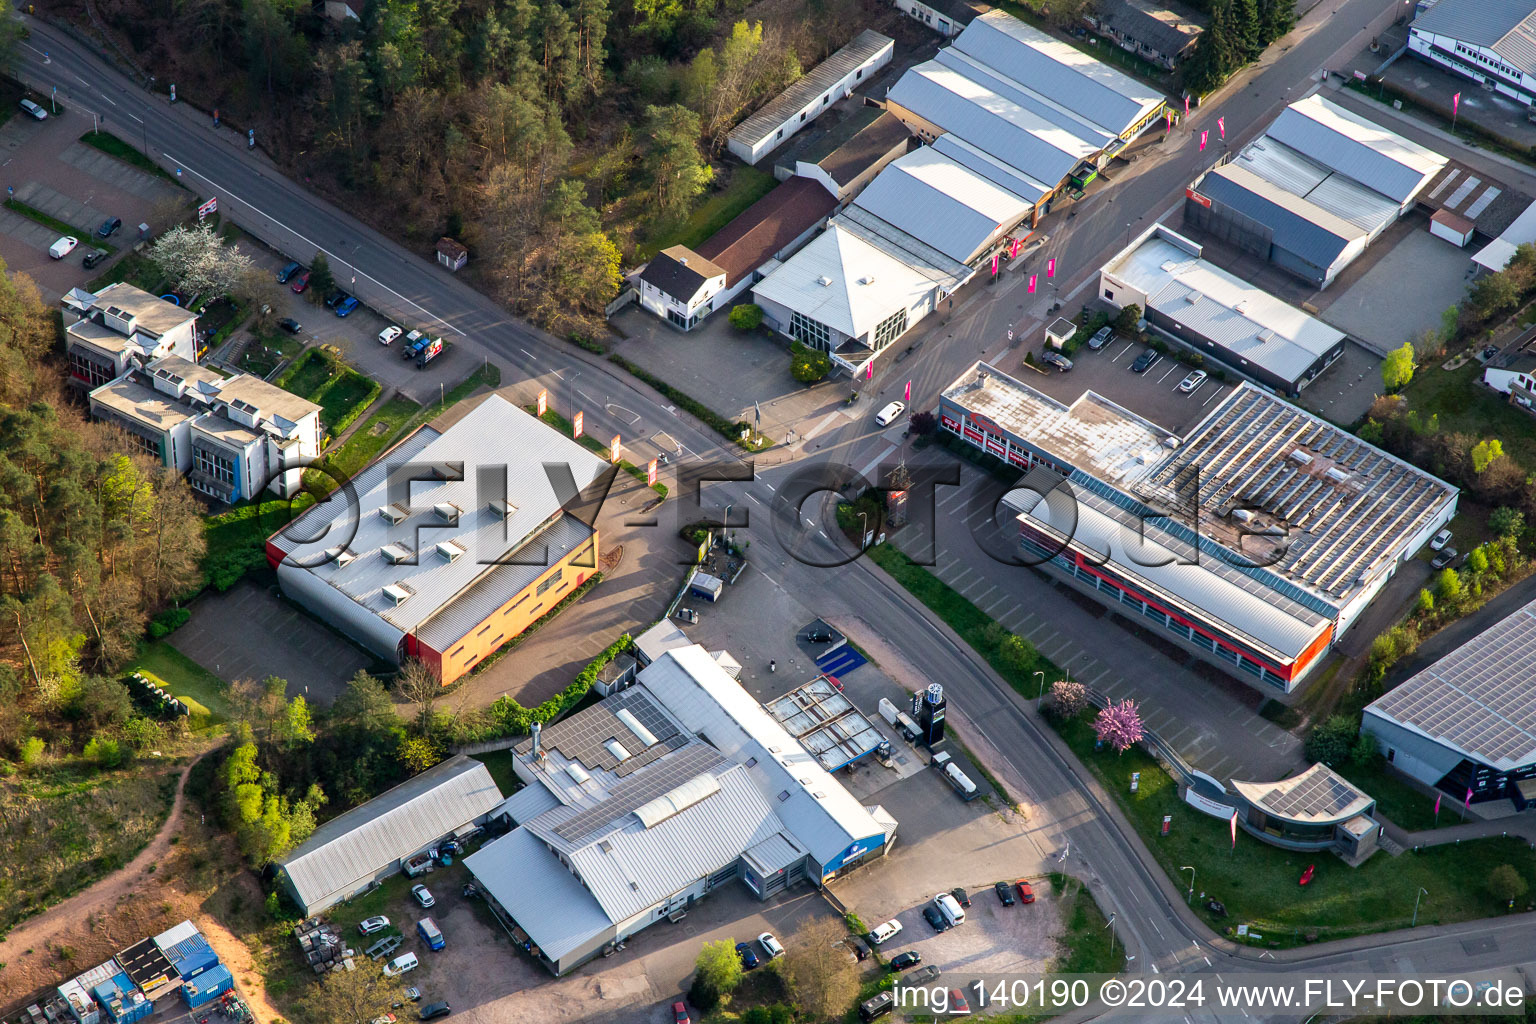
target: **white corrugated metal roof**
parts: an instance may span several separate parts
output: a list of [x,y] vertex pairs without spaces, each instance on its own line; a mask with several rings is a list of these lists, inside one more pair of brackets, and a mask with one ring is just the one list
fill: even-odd
[[731,131],[730,138],[751,147],[770,137],[785,123],[860,66],[893,49],[893,40],[871,29],[864,29],[852,40],[813,68]]
[[614,926],[595,898],[535,834],[525,828],[517,828],[464,859],[476,880],[514,919],[547,958],[555,961],[599,938]]
[[1229,351],[1288,380],[1295,380],[1318,359],[1345,339],[1344,334],[1270,294],[1156,235],[1104,269],[1149,296],[1149,306],[1195,333],[1220,344]]
[[1491,272],[1502,271],[1513,256],[1518,245],[1536,241],[1536,202],[1524,210],[1499,236],[1476,252],[1472,257],[1473,261]]
[[1109,565],[1120,577],[1143,583],[1153,597],[1159,592],[1173,597],[1189,613],[1247,637],[1282,661],[1295,660],[1328,626],[1322,621],[1309,622],[1290,616],[1257,593],[1250,592],[1156,540],[1159,532],[1153,523],[1142,523],[1141,535],[1085,502],[1067,502],[1056,508],[1032,492],[1015,491],[1007,499],[1010,505],[1024,508],[1019,520],[1049,528],[1069,538],[1072,546],[1094,553],[1096,562]]
[[898,310],[913,308],[932,291],[936,284],[923,273],[852,233],[834,220],[823,232],[761,282],[753,287],[753,293],[795,310],[855,339],[865,335]]
[[931,147],[922,147],[892,162],[859,195],[854,203],[960,262],[968,263],[1000,236],[1001,232],[1027,216],[1033,205]]
[[524,786],[495,809],[494,815],[508,815],[516,825],[521,825],[556,807],[561,806],[561,801],[541,782],[536,780]]
[[1414,20],[1413,28],[1419,31],[1445,36],[1490,49],[1528,75],[1536,75],[1536,12],[1530,0],[1440,0]]
[[952,134],[946,134],[936,139],[932,146],[934,150],[947,156],[1031,203],[1038,202],[1050,191],[1050,187],[967,142]]
[[[578,494],[559,491],[544,466],[567,467],[576,493],[584,490],[611,468],[607,462],[494,393],[439,435],[428,426],[355,479],[356,503],[347,501],[344,490],[314,506],[272,543],[287,552],[292,567],[319,577],[338,601],[352,601],[407,633],[450,604],[529,538],[545,528]],[[456,467],[463,480],[422,479],[392,492],[387,485],[388,469],[405,463]],[[490,495],[480,493],[479,471],[505,469],[506,499],[517,511],[506,519],[489,507]],[[393,542],[420,552],[414,564],[392,564],[379,552]],[[450,562],[435,552],[437,541],[455,539],[469,554]],[[398,502],[409,503],[409,514],[396,525],[380,515],[379,509]],[[414,594],[397,606],[383,594],[384,586],[404,582]],[[461,509],[456,526],[445,521],[433,508],[449,502]],[[326,552],[341,542],[356,557],[343,567]],[[318,536],[310,543],[295,543],[289,536]],[[430,477],[425,467],[414,476]]]
[[955,39],[953,46],[991,67],[1003,70],[1016,81],[1030,83],[1037,92],[1060,100],[1117,137],[1161,105],[1163,97],[1145,85],[1061,41],[1056,40],[1003,11],[995,9],[973,20]]
[[1400,203],[1408,202],[1448,162],[1447,158],[1314,94],[1287,107],[1265,133],[1318,163],[1342,173]]
[[932,60],[909,70],[889,91],[888,98],[946,132],[955,134],[1041,181],[1055,185],[1068,175],[1078,163],[1100,148],[967,76]]
[[806,846],[818,863],[826,864],[855,842],[884,834],[870,812],[830,774],[739,684],[726,675],[701,646],[672,650],[640,674],[640,682],[682,723],[718,749],[743,762],[756,760],[749,770],[762,792],[781,796],[772,807],[799,842]]
[[460,754],[416,776],[377,797],[321,825],[310,838],[279,861],[305,905],[314,904],[342,890],[492,811],[504,798],[486,768],[479,762]]

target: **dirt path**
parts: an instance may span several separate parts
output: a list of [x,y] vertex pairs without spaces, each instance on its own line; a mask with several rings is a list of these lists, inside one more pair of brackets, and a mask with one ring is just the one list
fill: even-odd
[[[149,935],[181,920],[180,910],[190,917],[238,981],[240,989],[261,1024],[280,1019],[280,1014],[269,1004],[250,949],[219,922],[197,908],[197,902],[180,891],[174,871],[156,876],[156,869],[166,864],[182,825],[186,800],[185,789],[191,769],[205,754],[196,758],[181,772],[171,810],[159,832],[129,864],[41,914],[18,925],[0,940],[0,964],[8,965],[0,975],[0,1006],[54,977],[65,978],[94,963],[59,962],[55,951],[77,945],[87,955],[91,946],[107,940],[110,950],[119,950],[145,937],[144,929],[158,913],[158,924]],[[153,911],[147,904],[164,899]]]

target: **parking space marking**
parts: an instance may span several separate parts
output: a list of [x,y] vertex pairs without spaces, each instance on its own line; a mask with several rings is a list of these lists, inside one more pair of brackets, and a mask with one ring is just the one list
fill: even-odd
[[1217,388],[1206,400],[1202,405],[1202,407],[1209,405],[1211,401],[1221,396],[1223,392],[1223,388]]
[[1111,358],[1111,362],[1118,362],[1119,358],[1131,350],[1131,348],[1135,347],[1135,343],[1127,343],[1118,353]]
[[1160,378],[1158,378],[1158,383],[1161,383],[1180,368],[1180,364],[1171,360],[1168,368]]

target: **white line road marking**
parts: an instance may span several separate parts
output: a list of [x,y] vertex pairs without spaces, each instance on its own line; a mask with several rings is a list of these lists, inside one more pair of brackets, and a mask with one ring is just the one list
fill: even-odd
[[[331,251],[301,234],[297,230],[260,210],[253,204],[241,198],[208,177],[194,170],[185,162],[168,152],[162,151],[166,157],[188,173],[199,178],[215,188],[216,193],[242,204],[258,214],[281,226],[317,250],[326,252],[329,258],[345,263],[344,254]],[[449,330],[466,338],[465,333],[419,304],[383,284],[371,275],[365,273],[358,275],[368,279],[387,293],[417,309]]]
[[824,531],[818,529],[818,534],[825,540],[831,540],[827,536]]
[[766,481],[763,481],[764,485],[771,491],[775,491],[776,490],[772,484]]
[[1210,395],[1202,405],[1203,407],[1222,394],[1223,389],[1218,388]]
[[842,413],[834,411],[823,418],[807,432],[801,436],[802,442],[808,442],[824,430],[836,420]]
[[763,503],[749,492],[747,492],[746,497],[756,503],[761,505]]
[[532,353],[525,348],[519,348],[523,353],[531,359],[537,359],[537,357]]
[[1134,347],[1134,343],[1128,343],[1125,347],[1121,349],[1119,353],[1112,357],[1111,362],[1118,362],[1119,358],[1129,352],[1132,347]]

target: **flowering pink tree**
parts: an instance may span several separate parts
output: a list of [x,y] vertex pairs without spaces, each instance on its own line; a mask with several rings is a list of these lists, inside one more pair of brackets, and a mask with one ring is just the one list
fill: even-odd
[[1119,754],[1144,737],[1144,726],[1134,701],[1127,699],[1116,704],[1112,704],[1101,710],[1094,722],[1094,728],[1100,741],[1108,744]]

